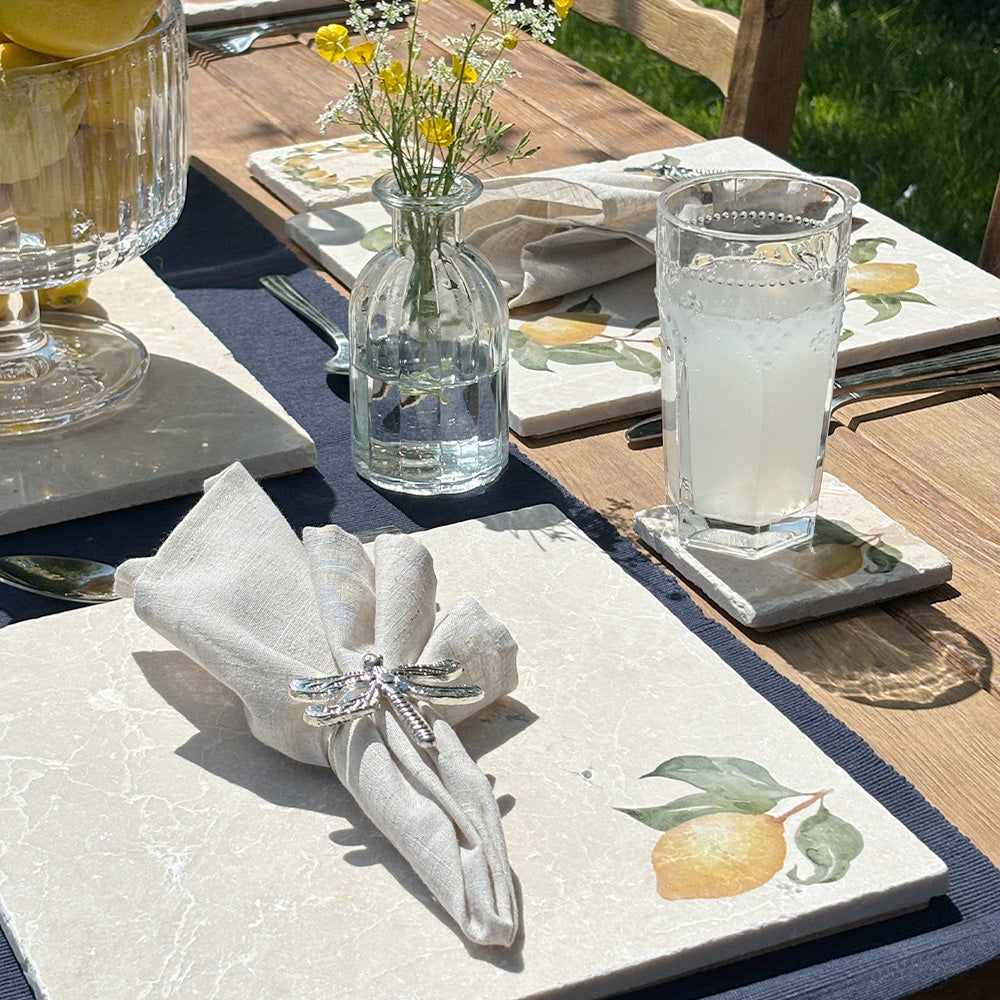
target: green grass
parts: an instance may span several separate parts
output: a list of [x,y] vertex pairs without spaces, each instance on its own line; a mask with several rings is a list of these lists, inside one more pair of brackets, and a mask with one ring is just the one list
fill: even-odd
[[[815,0],[805,70],[788,159],[803,170],[846,177],[857,185],[868,204],[969,260],[976,261],[1000,166],[1000,0]],[[588,22],[572,12],[562,26],[557,48],[703,136],[717,136],[722,106],[721,93],[709,82],[663,60],[625,34]],[[704,0],[706,5],[738,12],[739,0]]]

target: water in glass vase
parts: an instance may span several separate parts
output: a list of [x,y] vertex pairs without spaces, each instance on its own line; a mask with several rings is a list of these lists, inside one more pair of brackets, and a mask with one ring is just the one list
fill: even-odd
[[507,360],[476,378],[435,379],[432,384],[422,386],[417,376],[386,380],[358,365],[352,366],[352,400],[367,400],[367,405],[354,405],[352,435],[354,464],[361,475],[376,485],[417,495],[432,495],[464,492],[492,481],[502,472],[508,459],[507,394]]
[[464,492],[489,483],[503,471],[508,457],[507,371],[509,315],[503,290],[487,259],[461,239],[461,209],[483,189],[477,179],[462,175],[442,196],[412,196],[401,192],[390,174],[373,183],[373,191],[392,216],[392,242],[368,262],[359,274],[350,299],[352,456],[356,470],[364,478],[385,489],[424,496]]

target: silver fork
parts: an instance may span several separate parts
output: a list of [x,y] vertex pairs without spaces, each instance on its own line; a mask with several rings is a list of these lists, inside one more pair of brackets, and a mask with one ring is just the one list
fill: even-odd
[[342,329],[294,286],[285,275],[265,275],[259,279],[264,288],[290,308],[315,326],[336,351],[335,355],[326,362],[325,367],[328,372],[335,374],[344,374],[349,371],[350,353],[348,338]]
[[348,9],[339,7],[333,10],[295,17],[277,18],[243,26],[231,26],[223,28],[187,31],[188,42],[195,47],[225,56],[237,55],[248,51],[259,38],[270,35],[284,34],[344,19]]
[[[195,29],[187,31],[187,39],[194,47],[226,57],[247,52],[260,37],[290,33],[331,23],[345,22],[351,12],[346,2],[338,3],[332,0],[330,9],[269,19],[247,25],[232,25],[211,29]],[[404,16],[409,13],[411,7],[403,7]],[[366,4],[362,9],[368,9]]]

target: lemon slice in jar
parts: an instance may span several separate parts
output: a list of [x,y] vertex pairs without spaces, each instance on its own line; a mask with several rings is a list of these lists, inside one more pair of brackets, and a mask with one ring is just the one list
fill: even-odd
[[80,92],[76,75],[71,71],[30,72],[33,63],[21,63],[28,71],[0,71],[0,148],[0,183],[11,183],[34,177],[45,167],[61,159],[81,122],[85,102]]

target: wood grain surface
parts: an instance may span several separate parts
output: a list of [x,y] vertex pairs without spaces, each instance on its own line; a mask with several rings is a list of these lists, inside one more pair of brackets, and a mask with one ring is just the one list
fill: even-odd
[[[827,469],[952,559],[955,573],[951,584],[871,608],[765,634],[744,630],[694,591],[697,603],[858,733],[989,857],[1000,865],[1000,699],[993,661],[1000,651],[1000,492],[996,485],[1000,460],[1000,400],[992,393],[952,394],[850,404],[838,410],[828,444]],[[342,95],[348,76],[316,55],[305,36],[261,39],[249,53],[229,59],[194,55],[191,70],[191,145],[193,161],[280,238],[290,211],[251,178],[245,164],[251,151],[321,137],[316,121],[326,102]],[[541,149],[529,164],[499,165],[489,172],[501,174],[608,158],[699,141],[699,137],[550,49],[528,41],[517,48],[519,76],[496,100],[500,115],[529,129]],[[632,514],[664,501],[662,449],[629,450],[623,438],[624,422],[551,438],[518,442],[523,451],[633,540]],[[1000,995],[1000,961],[921,995],[921,1000],[996,1000]],[[439,0],[420,11],[433,38],[460,30],[476,11],[467,0]],[[350,134],[355,128],[332,129],[330,134]]]

